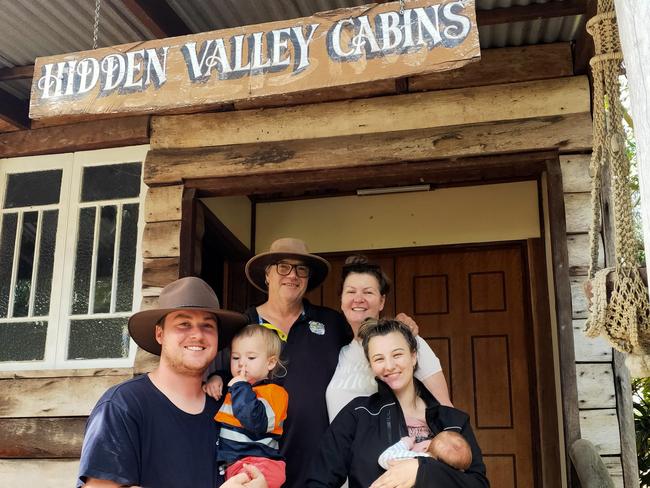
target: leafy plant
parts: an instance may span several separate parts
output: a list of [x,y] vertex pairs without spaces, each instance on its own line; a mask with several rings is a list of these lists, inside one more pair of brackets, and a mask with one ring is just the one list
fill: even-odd
[[633,398],[633,405],[635,424],[637,454],[638,458],[640,482],[640,486],[650,486],[650,378],[640,378],[632,380]]

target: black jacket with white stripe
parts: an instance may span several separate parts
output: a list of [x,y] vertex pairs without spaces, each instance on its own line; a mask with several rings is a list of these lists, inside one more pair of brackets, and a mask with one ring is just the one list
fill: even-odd
[[[322,439],[319,452],[311,466],[306,484],[307,488],[339,488],[348,477],[350,488],[366,488],[385,472],[378,464],[378,457],[386,449],[408,434],[405,418],[398,402],[391,389],[383,381],[378,381],[379,392],[369,397],[359,397],[350,402],[335,418]],[[418,458],[419,465],[415,488],[435,487],[440,488],[489,488],[481,452],[470,425],[468,415],[457,409],[443,406],[415,379],[418,394],[427,404],[426,415],[427,423],[434,436],[449,427],[458,426],[460,432],[471,446],[473,459],[470,468],[463,472],[431,458]]]

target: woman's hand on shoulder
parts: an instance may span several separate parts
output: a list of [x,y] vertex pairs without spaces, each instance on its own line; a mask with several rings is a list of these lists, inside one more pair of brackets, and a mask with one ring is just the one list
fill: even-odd
[[389,469],[371,484],[369,488],[411,488],[415,486],[419,464],[418,459],[408,459],[406,460],[394,460],[389,462]]
[[395,320],[399,321],[405,324],[411,331],[414,336],[417,336],[419,333],[419,328],[417,324],[414,319],[405,313],[402,312],[396,315]]

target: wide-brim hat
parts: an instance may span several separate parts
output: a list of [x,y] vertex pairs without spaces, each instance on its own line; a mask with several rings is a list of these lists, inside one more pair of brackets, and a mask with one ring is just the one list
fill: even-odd
[[129,320],[128,325],[129,334],[138,345],[146,351],[156,355],[161,355],[161,345],[155,340],[155,326],[160,323],[161,319],[170,312],[181,310],[203,311],[212,313],[218,318],[218,344],[220,349],[229,345],[236,332],[242,328],[248,321],[245,315],[237,312],[222,309],[214,291],[205,281],[196,277],[185,277],[172,282],[162,290],[158,300],[158,308],[135,313]]
[[268,252],[261,253],[251,258],[246,264],[245,271],[247,277],[251,284],[263,292],[267,292],[267,286],[265,280],[265,272],[267,267],[284,259],[291,259],[301,261],[310,268],[310,275],[308,281],[307,292],[319,286],[325,279],[330,270],[330,265],[328,261],[319,256],[309,253],[306,243],[300,239],[292,238],[280,238],[272,243]]

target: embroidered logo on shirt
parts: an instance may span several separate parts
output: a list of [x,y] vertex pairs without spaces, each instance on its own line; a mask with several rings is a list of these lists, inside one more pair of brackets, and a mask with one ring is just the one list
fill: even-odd
[[309,324],[310,331],[315,334],[320,335],[324,335],[325,333],[325,326],[323,323],[316,321],[310,321]]

